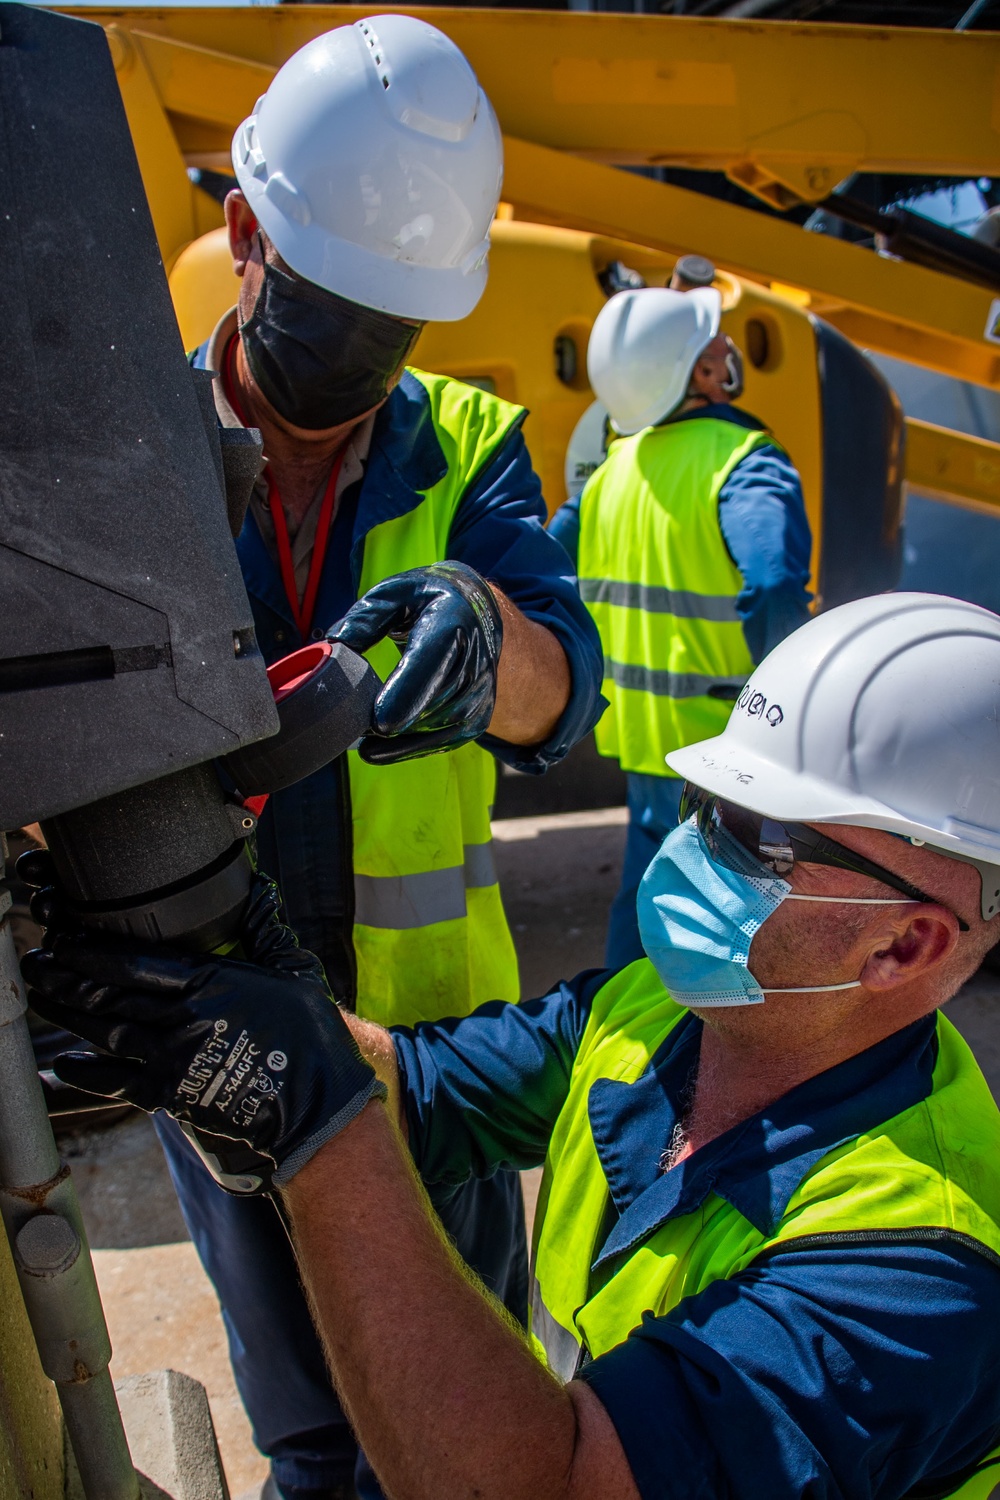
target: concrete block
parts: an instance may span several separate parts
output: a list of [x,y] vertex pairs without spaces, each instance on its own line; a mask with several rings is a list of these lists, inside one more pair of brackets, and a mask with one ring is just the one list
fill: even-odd
[[[129,1376],[115,1385],[132,1459],[140,1479],[142,1500],[230,1500],[220,1458],[206,1393],[203,1385],[189,1376],[169,1369]],[[68,1453],[66,1500],[84,1500],[76,1467]]]
[[133,1462],[138,1472],[173,1500],[229,1500],[205,1388],[198,1381],[187,1375],[169,1369],[130,1377],[115,1384]]

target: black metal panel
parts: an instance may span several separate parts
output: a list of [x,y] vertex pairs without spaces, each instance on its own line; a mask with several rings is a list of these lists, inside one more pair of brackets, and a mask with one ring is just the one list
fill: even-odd
[[34,821],[212,757],[275,732],[277,720],[262,661],[253,646],[252,619],[227,521],[218,453],[213,454],[179,335],[105,35],[96,24],[21,5],[0,4],[0,320],[0,660],[64,653],[110,650],[117,667],[112,676],[41,673],[50,684],[0,694],[0,828]]
[[816,342],[822,412],[823,460],[823,499],[819,591],[821,608],[827,609],[856,598],[894,589],[900,574],[904,422],[899,402],[883,376],[854,344],[829,325],[812,317]]

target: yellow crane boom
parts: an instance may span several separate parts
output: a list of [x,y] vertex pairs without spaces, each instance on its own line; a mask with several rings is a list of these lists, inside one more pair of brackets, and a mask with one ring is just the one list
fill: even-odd
[[[469,57],[499,113],[506,144],[505,195],[517,219],[587,231],[673,257],[696,248],[724,271],[766,287],[780,286],[859,345],[953,376],[1000,389],[1000,336],[993,334],[1000,302],[978,286],[689,191],[615,170],[612,164],[667,164],[718,170],[776,207],[821,200],[853,170],[1000,177],[1000,34],[893,28],[435,7],[413,11],[447,32]],[[167,269],[190,242],[222,222],[218,207],[190,184],[185,171],[190,165],[228,171],[230,138],[283,61],[313,35],[358,18],[354,7],[298,5],[237,8],[68,9],[105,26]],[[999,501],[994,445],[910,423],[907,481],[942,492],[960,503],[994,507]]]
[[[701,195],[611,170],[605,163],[668,163],[717,169],[774,204],[820,200],[854,169],[949,175],[1000,175],[1000,37],[994,34],[656,17],[435,8],[416,12],[448,32],[466,52],[495,104],[507,141],[506,191],[519,216],[589,230],[675,252],[696,247],[732,273],[798,288],[819,313],[858,343],[983,385],[1000,386],[1000,344],[987,337],[996,313],[989,291],[921,267],[887,260],[848,244]],[[186,243],[219,221],[183,178],[186,165],[228,168],[231,135],[283,60],[313,35],[357,17],[353,8],[297,6],[73,12],[106,25],[165,260],[169,266]]]
[[859,246],[824,235],[807,234],[798,227],[676,186],[661,184],[526,142],[506,141],[505,194],[513,203],[518,217],[575,228],[585,228],[675,254],[696,247],[722,269],[755,281],[792,287],[806,293],[805,304],[862,346],[984,385],[1000,386],[1000,345],[983,336],[994,300],[988,291],[933,270],[877,256]]
[[[445,30],[469,57],[508,135],[605,162],[694,166],[719,170],[775,201],[818,201],[852,170],[927,173],[973,177],[996,172],[1000,147],[1000,36],[994,33],[608,14],[432,7],[411,11]],[[174,96],[168,107],[197,120],[224,125],[248,102],[232,64],[244,65],[251,103],[267,74],[319,31],[358,19],[354,6],[249,7],[236,18],[229,8],[78,12],[162,40],[147,53],[158,86]],[[172,63],[178,47],[202,49],[202,71]]]

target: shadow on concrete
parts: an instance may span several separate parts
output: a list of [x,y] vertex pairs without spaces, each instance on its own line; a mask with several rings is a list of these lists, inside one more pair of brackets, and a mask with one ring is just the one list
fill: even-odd
[[619,884],[625,836],[624,809],[614,808],[581,815],[579,826],[546,826],[550,820],[520,819],[496,825],[494,845],[503,899],[519,956],[523,999],[544,994],[560,979],[571,978],[583,969],[603,966],[608,911]]
[[1000,1104],[1000,976],[982,968],[945,1008],[945,1014],[966,1039],[974,1053],[996,1100]]
[[62,1135],[59,1142],[60,1154],[71,1168],[92,1249],[129,1249],[185,1241],[189,1238],[150,1116],[136,1112],[118,1125]]
[[561,763],[541,776],[530,775],[499,765],[494,817],[501,819],[562,813],[624,805],[626,798],[625,777],[616,761],[599,755],[592,733],[575,746]]

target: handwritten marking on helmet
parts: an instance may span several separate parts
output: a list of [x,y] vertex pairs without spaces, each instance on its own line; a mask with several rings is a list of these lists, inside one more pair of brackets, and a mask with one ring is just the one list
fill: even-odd
[[706,771],[733,777],[739,785],[748,785],[753,782],[754,778],[753,774],[702,753],[701,760]]
[[768,704],[766,696],[758,690],[751,692],[748,684],[743,690],[736,702],[736,708],[741,710],[751,717],[763,718],[773,728],[778,726],[783,720],[783,711],[777,703]]

